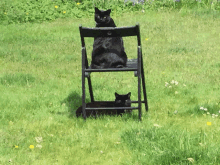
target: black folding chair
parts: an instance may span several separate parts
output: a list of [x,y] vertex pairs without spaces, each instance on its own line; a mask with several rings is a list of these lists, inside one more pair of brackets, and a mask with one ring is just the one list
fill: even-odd
[[[147,112],[148,110],[147,96],[146,92],[145,81],[143,63],[141,44],[140,31],[139,24],[135,25],[137,26],[125,27],[116,27],[94,28],[90,28],[82,27],[82,25],[79,26],[80,33],[81,37],[82,49],[82,110],[84,119],[86,119],[86,110],[99,110],[103,109],[107,110],[124,109],[130,110],[134,109],[138,109],[139,111],[139,118],[141,121],[141,103],[145,103],[145,108]],[[94,108],[86,107],[85,98],[86,98],[85,91],[85,76],[88,80],[88,83],[91,101],[91,102],[95,102],[94,98],[93,93],[90,75],[91,72],[117,72],[121,71],[134,71],[135,75],[135,77],[138,77],[138,101],[131,101],[131,103],[138,103],[138,107],[116,107],[98,108]],[[97,69],[92,69],[92,68],[88,66],[88,63],[85,42],[84,37],[124,37],[128,36],[137,36],[138,49],[137,58],[138,59],[128,59],[127,64],[127,66],[123,68],[117,68]],[[144,99],[142,102],[141,97],[141,80],[142,78],[142,83]],[[106,101],[101,101],[104,102],[108,102]]]

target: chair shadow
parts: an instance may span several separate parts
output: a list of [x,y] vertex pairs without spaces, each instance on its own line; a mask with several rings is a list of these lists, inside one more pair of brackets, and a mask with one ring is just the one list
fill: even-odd
[[[67,108],[68,106],[69,118],[71,118],[76,117],[76,113],[75,113],[77,109],[81,106],[82,106],[82,96],[78,93],[74,91],[75,92],[71,92],[62,102],[61,100],[61,104],[66,104]],[[86,102],[88,102],[91,100],[87,99],[86,98]]]

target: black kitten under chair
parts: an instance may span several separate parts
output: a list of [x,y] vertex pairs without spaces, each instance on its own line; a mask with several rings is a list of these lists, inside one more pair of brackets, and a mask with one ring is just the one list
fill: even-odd
[[[129,27],[116,27],[116,26],[112,18],[110,17],[111,9],[105,11],[95,8],[95,15],[96,27],[94,28],[79,27],[81,37],[82,49],[82,106],[78,108],[76,112],[76,116],[78,117],[82,115],[85,119],[89,116],[96,116],[108,114],[109,115],[121,115],[127,111],[130,112],[134,109],[138,109],[139,113],[139,118],[141,121],[141,104],[144,103],[145,105],[145,110],[148,111],[148,107],[144,73],[142,53],[141,46],[140,31],[139,24]],[[94,99],[91,81],[91,72],[120,72],[123,71],[134,71],[136,77],[138,77],[138,101],[131,101],[130,99],[131,93],[129,92],[128,94],[122,95],[115,93],[115,101],[95,101]],[[129,36],[137,36],[137,59],[127,59],[127,55],[125,52],[122,37],[126,37]],[[84,38],[93,36],[94,40],[91,65],[89,67],[88,63],[85,42]],[[89,103],[85,103],[85,78],[87,78],[91,102]],[[141,81],[143,92],[144,100],[141,100]],[[131,103],[138,103],[138,107],[131,107]]]
[[[125,95],[119,95],[119,94],[115,92],[115,101],[108,101],[102,102],[104,101],[99,101],[91,102],[86,104],[86,107],[92,108],[96,108],[93,110],[86,110],[86,117],[92,116],[93,117],[98,117],[102,115],[121,115],[126,112],[131,113],[131,110],[120,109],[116,109],[115,107],[131,107],[131,99],[130,101],[131,92]],[[76,116],[78,117],[83,115],[82,106],[78,108],[76,112]],[[109,110],[104,109],[102,108],[106,108],[106,107],[115,108],[115,109]]]

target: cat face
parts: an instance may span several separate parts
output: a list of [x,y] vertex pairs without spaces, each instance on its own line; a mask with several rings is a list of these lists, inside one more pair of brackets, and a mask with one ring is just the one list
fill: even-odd
[[95,19],[96,23],[101,25],[105,25],[109,23],[111,19],[110,17],[111,9],[105,11],[103,10],[99,10],[99,9],[95,7]]
[[119,95],[119,94],[115,92],[115,98],[116,96],[115,102],[115,106],[122,107],[130,107],[131,105],[131,99],[130,101],[131,92],[127,93],[129,94],[123,95]]

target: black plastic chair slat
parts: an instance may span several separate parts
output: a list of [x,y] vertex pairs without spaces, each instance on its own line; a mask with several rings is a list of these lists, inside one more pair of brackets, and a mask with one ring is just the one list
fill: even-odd
[[138,25],[130,27],[117,27],[109,28],[111,27],[101,28],[92,28],[82,27],[83,35],[83,37],[121,37],[132,36],[136,36],[137,34],[137,27]]
[[89,110],[121,110],[119,109],[123,110],[124,109],[129,110],[138,109],[138,107],[108,107],[102,108],[104,107],[100,108],[93,108],[89,107],[84,109]]

